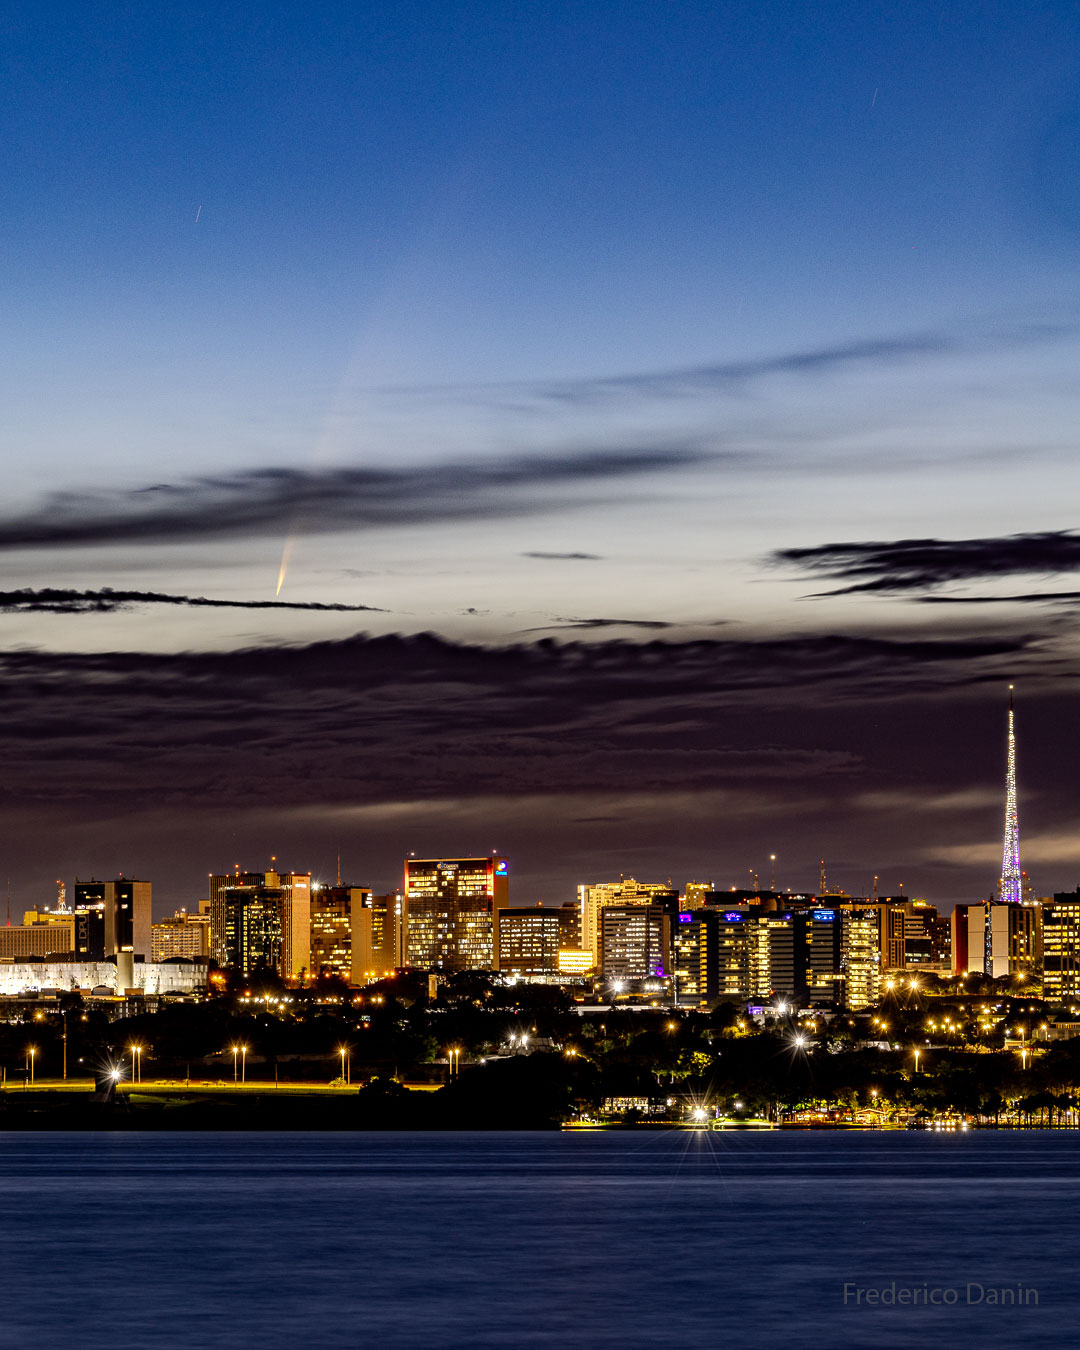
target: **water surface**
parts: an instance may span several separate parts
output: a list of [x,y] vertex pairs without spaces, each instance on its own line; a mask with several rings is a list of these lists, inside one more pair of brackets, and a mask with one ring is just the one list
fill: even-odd
[[[574,1134],[125,1134],[0,1134],[4,1297],[0,1342],[4,1347],[300,1347],[304,1350],[500,1347],[710,1347],[821,1350],[873,1347],[1075,1347],[1080,1295],[1073,1254],[1080,1210],[1080,1135],[1065,1132],[741,1134],[622,1132]],[[890,1290],[957,1290],[956,1304],[867,1307],[854,1290]],[[1020,1286],[1038,1293],[1038,1304],[993,1306],[977,1291]]]

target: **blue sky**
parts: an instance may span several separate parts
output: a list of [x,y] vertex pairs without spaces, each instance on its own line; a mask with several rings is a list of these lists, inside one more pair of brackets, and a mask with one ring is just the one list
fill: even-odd
[[[250,602],[281,601],[373,608],[233,611],[148,602],[7,603],[0,625],[8,651],[146,653],[147,658],[420,631],[495,647],[539,640],[725,642],[846,640],[1024,642],[1024,658],[983,653],[956,686],[970,693],[1022,669],[1040,690],[1074,667],[1066,601],[1040,598],[1075,586],[1071,546],[1037,539],[1075,526],[1080,186],[1079,12],[1074,4],[550,4],[37,6],[8,9],[0,27],[3,312],[0,316],[0,423],[6,474],[0,533],[7,588],[123,589]],[[839,595],[851,543],[937,540],[940,570],[915,591],[874,554],[873,589]],[[976,814],[925,852],[928,884],[950,865],[992,868],[995,827],[979,775],[961,785]],[[1043,853],[1052,867],[1072,861],[1060,802]]]

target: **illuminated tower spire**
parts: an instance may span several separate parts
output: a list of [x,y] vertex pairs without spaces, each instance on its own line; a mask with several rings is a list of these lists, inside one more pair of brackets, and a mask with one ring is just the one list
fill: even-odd
[[1001,902],[1021,903],[1022,898],[1022,882],[1019,857],[1019,840],[1016,781],[1016,756],[1013,703],[1013,686],[1010,685],[1007,746],[1007,767],[1003,854],[999,893]]

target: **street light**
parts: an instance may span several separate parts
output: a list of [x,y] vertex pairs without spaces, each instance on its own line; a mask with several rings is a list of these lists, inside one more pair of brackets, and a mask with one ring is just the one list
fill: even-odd
[[32,1087],[35,1080],[34,1073],[35,1065],[36,1047],[30,1046],[27,1051],[27,1059],[29,1079]]
[[248,1048],[246,1044],[240,1046],[241,1058],[241,1084],[246,1083],[246,1056]]
[[916,1074],[919,1070],[919,1060],[921,1051],[916,1047],[913,1052],[914,1056],[914,1068]]
[[348,1046],[342,1045],[339,1050],[342,1066],[342,1078],[344,1086],[348,1086],[350,1081],[349,1070]]
[[132,1057],[132,1081],[141,1083],[141,1055],[143,1047],[137,1043],[133,1043],[128,1047]]
[[238,1063],[239,1045],[235,1043],[232,1047],[232,1051],[234,1058],[234,1085],[238,1080]]
[[[460,1047],[451,1047],[448,1052],[450,1077],[453,1078],[460,1075]],[[524,1044],[524,1035],[521,1040]]]

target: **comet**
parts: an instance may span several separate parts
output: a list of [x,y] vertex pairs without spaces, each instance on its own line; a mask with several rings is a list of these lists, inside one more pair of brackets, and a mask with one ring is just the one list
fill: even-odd
[[284,544],[275,594],[275,597],[279,596],[284,582],[291,553],[293,540],[291,535],[286,537],[285,544]]

